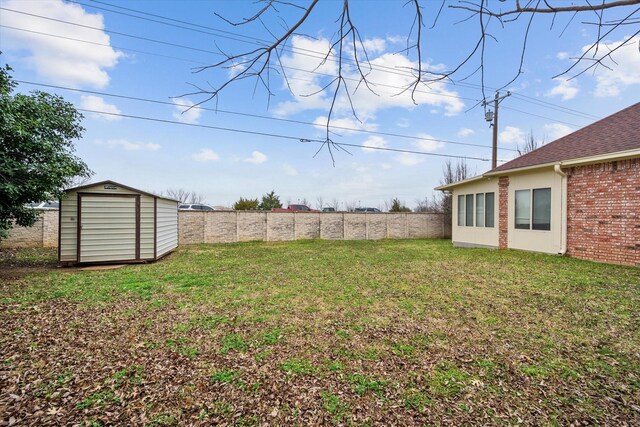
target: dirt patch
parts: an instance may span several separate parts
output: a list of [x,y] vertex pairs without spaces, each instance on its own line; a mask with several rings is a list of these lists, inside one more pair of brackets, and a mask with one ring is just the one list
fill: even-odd
[[31,248],[27,249],[5,248],[0,248],[0,280],[4,281],[17,280],[27,275],[35,273],[44,273],[54,271],[57,267],[57,256],[55,248]]
[[116,265],[98,265],[83,267],[78,268],[77,270],[82,271],[94,271],[113,270],[118,269],[126,266],[126,264],[118,264]]
[[8,281],[17,280],[22,278],[28,275],[36,273],[45,273],[54,271],[58,268],[55,265],[51,266],[32,266],[28,267],[14,266],[10,266],[0,265],[0,280],[4,281]]

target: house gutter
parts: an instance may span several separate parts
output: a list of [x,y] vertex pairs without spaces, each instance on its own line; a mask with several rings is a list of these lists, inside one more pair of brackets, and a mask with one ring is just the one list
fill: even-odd
[[567,196],[568,190],[567,179],[567,175],[562,171],[560,162],[554,165],[554,172],[558,174],[561,178],[561,188],[562,186],[561,195],[561,245],[559,253],[561,255],[565,255],[567,251],[567,231],[568,229],[567,224],[568,220],[567,209]]

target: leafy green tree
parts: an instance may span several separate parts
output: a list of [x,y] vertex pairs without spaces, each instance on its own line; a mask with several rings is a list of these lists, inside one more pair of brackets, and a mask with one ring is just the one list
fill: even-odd
[[282,208],[282,204],[278,196],[276,195],[274,190],[270,191],[272,192],[266,194],[262,196],[262,200],[259,206],[259,210],[270,210],[274,208]]
[[39,212],[28,207],[28,203],[58,199],[63,193],[64,188],[76,177],[89,177],[92,173],[84,162],[72,153],[75,152],[74,141],[80,138],[84,130],[80,123],[83,117],[76,110],[73,105],[59,96],[39,91],[34,91],[27,95],[13,92],[17,85],[13,80],[10,67],[6,65],[0,69],[0,239],[5,238],[10,228],[15,224],[27,227],[33,225],[38,218]]
[[247,198],[247,199],[241,197],[239,200],[234,203],[233,208],[235,210],[257,210],[259,206],[259,202],[257,198],[255,199],[251,199]]
[[394,198],[391,203],[391,207],[388,212],[411,212],[411,209],[405,206],[398,198]]

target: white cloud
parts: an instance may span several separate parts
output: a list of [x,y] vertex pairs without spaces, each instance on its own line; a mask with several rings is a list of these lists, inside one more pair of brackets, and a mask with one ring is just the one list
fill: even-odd
[[520,144],[525,142],[525,133],[520,129],[516,127],[510,126],[506,126],[504,130],[499,133],[499,139],[500,143],[511,144]]
[[210,149],[201,149],[200,151],[192,155],[191,158],[195,161],[200,162],[204,162],[215,161],[219,160],[219,155],[212,150]]
[[[362,83],[355,92],[360,75],[353,65],[344,64],[342,70],[349,89],[351,102],[342,90],[336,99],[333,114],[337,118],[352,116],[351,101],[359,118],[364,122],[375,117],[378,111],[391,108],[399,108],[412,109],[416,107],[414,100],[419,105],[430,105],[446,115],[455,115],[461,112],[464,106],[457,93],[448,89],[445,83],[437,82],[428,85],[420,85],[412,96],[412,89],[402,91],[413,83],[413,75],[405,70],[416,69],[418,64],[401,55],[384,53],[377,56],[370,54],[371,70],[363,63],[363,70],[368,73],[367,78],[377,95],[371,92]],[[292,40],[292,45],[296,49],[293,54],[283,56],[282,61],[284,66],[310,71],[288,71],[289,83],[293,94],[293,99],[276,105],[275,115],[284,116],[308,110],[328,110],[331,105],[335,83],[322,92],[323,87],[330,83],[337,73],[337,64],[332,53],[326,61],[322,62],[322,58],[314,59],[299,53],[303,48],[326,53],[331,47],[328,39],[313,40],[300,36],[295,36]],[[422,69],[439,70],[445,65],[425,63]],[[398,71],[387,73],[389,69]]]
[[575,79],[571,80],[568,80],[560,78],[553,79],[558,84],[544,94],[548,97],[560,96],[563,101],[566,101],[574,98],[578,94],[579,90],[577,86],[577,82]]
[[289,176],[298,176],[298,172],[294,167],[287,163],[286,162],[283,166],[284,173]]
[[[638,53],[638,46],[640,43],[640,36],[636,36],[625,45],[621,47],[625,40],[601,43],[598,47],[598,53],[597,58],[601,58],[606,54],[615,49],[610,58],[604,59],[603,63],[612,69],[608,69],[603,66],[598,66],[595,70],[594,74],[596,81],[596,87],[594,93],[597,97],[601,97],[618,96],[622,90],[629,86],[633,85],[640,84],[640,56]],[[586,51],[591,46],[586,46],[581,50]]]
[[195,104],[191,101],[185,98],[173,98],[174,108],[173,117],[178,121],[182,123],[194,124],[198,123],[203,110],[199,108],[192,108]]
[[565,52],[559,52],[556,54],[556,58],[560,60],[564,60],[569,58],[569,53]]
[[544,124],[544,128],[549,139],[549,141],[552,141],[562,137],[574,131],[572,128],[566,125],[558,123],[552,124]]
[[[415,136],[419,138],[425,138],[417,140],[412,143],[414,151],[428,152],[432,152],[436,151],[444,146],[443,142],[434,140],[433,136],[422,133]],[[395,156],[395,160],[399,163],[405,166],[414,166],[424,162],[426,156],[422,154],[404,153],[400,153]]]
[[[372,136],[362,143],[363,146],[379,148],[383,148],[387,146],[387,144],[386,140],[382,137],[378,136]],[[374,152],[379,151],[372,148],[368,148],[364,147],[361,149],[365,152]]]
[[462,128],[457,132],[457,136],[462,138],[466,138],[476,133],[475,132],[473,129],[467,128]]
[[[3,16],[12,26],[26,30],[59,35],[65,37],[76,38],[107,46],[77,42],[60,38],[49,37],[33,33],[9,30],[3,30],[4,50],[13,51],[29,66],[33,68],[45,80],[59,84],[78,86],[86,86],[102,88],[108,85],[110,79],[107,70],[115,67],[123,54],[110,47],[110,38],[105,32],[75,26],[51,20],[45,20],[32,16],[4,10]],[[102,15],[89,13],[80,6],[58,0],[42,2],[15,0],[6,0],[1,3],[3,7],[35,15],[40,15],[63,21],[72,22],[101,29],[105,28]]]
[[232,63],[227,69],[227,75],[228,79],[231,79],[242,72],[246,69],[246,64],[242,63]]
[[371,39],[367,39],[363,40],[362,44],[364,47],[368,55],[384,52],[386,48],[386,40],[379,38],[375,38]]
[[415,147],[421,151],[433,152],[443,147],[444,143],[440,141],[435,141],[432,135],[426,134],[418,134],[417,136],[425,139],[415,141],[414,143]]
[[[324,61],[322,54],[317,58],[298,53],[283,56],[281,60],[283,66],[288,67],[287,72],[289,87],[296,96],[296,100],[280,103],[275,110],[276,115],[285,116],[306,109],[327,109],[329,100],[322,93],[321,74],[335,75],[337,71],[337,65],[335,61],[329,60]],[[312,51],[326,53],[332,48],[328,39],[312,39],[301,36],[293,36],[292,45],[296,52]],[[303,104],[305,108],[300,108],[299,104]]]
[[396,44],[406,43],[407,38],[399,35],[394,35],[392,36],[387,36],[386,39],[389,43]]
[[408,153],[401,153],[396,156],[396,161],[405,166],[414,166],[419,164],[424,161],[424,156],[416,154]]
[[[89,95],[82,95],[81,98],[81,108],[89,110],[102,111],[106,113],[120,114],[122,112],[115,105],[107,103],[103,98],[97,96]],[[122,117],[114,115],[106,114],[91,113],[91,116],[97,119],[101,119],[107,121],[117,121],[122,119]]]
[[96,144],[105,146],[109,148],[119,148],[123,149],[127,151],[157,151],[161,145],[154,143],[131,142],[124,139],[110,139],[112,140],[102,141],[100,140],[96,141]]
[[[332,118],[330,124],[330,129],[332,133],[343,135],[350,135],[356,133],[356,131],[351,129],[374,131],[378,129],[378,124],[368,121],[362,122],[352,117],[344,117],[340,118]],[[327,116],[319,116],[314,121],[315,126],[320,129],[326,132]]]
[[244,162],[255,164],[261,164],[267,161],[268,158],[265,154],[258,151],[253,151],[251,157],[244,159]]

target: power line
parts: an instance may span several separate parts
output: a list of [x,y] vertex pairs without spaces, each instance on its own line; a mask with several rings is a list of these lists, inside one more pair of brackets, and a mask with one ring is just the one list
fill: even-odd
[[[122,47],[120,47],[68,37],[8,26],[0,25],[0,27],[46,36],[96,45],[120,49],[156,56],[190,62],[198,62],[192,60],[148,52]],[[153,39],[143,38],[133,35],[105,30],[95,27],[91,27],[84,25],[36,15],[28,14],[34,16],[79,26],[95,30],[109,32],[127,37],[137,38],[161,44],[165,44],[186,49],[201,51],[217,55],[222,55],[214,51],[209,51],[157,40]],[[566,124],[579,128],[581,126],[548,117],[535,114],[520,110],[504,107],[522,113],[559,123]],[[425,93],[436,96],[450,97],[477,102],[477,99],[470,98],[453,95],[437,93],[432,91],[426,91],[417,89],[416,92]],[[321,73],[292,67],[282,66],[286,69],[330,77],[337,77],[330,74]],[[378,83],[372,83],[378,86],[399,89],[405,89],[397,86]],[[298,80],[309,81],[291,77],[287,77],[291,80]],[[359,80],[345,77],[346,80],[357,81]],[[0,10],[8,10],[0,6]],[[500,148],[504,151],[509,149]],[[519,96],[524,97],[524,95]]]
[[574,115],[584,119],[595,120],[599,120],[600,117],[587,113],[583,113],[577,110],[576,110],[551,103],[524,95],[517,93],[512,93],[512,95],[520,99],[525,102],[540,106],[561,112]]
[[[234,115],[291,123],[320,127],[317,123],[259,115],[255,114],[196,106],[152,99],[119,94],[75,88],[20,80],[15,80],[18,83],[65,90],[90,94],[110,97],[165,105],[199,109],[201,110]],[[333,125],[329,128],[362,133],[425,141],[467,146],[477,147],[486,149],[491,147],[485,145],[477,144],[433,138],[386,132],[355,128],[344,126]],[[502,150],[515,152],[518,150],[506,148],[499,148]]]
[[[96,9],[114,13],[130,17],[186,30],[215,36],[225,38],[236,41],[253,44],[257,41],[264,43],[268,43],[268,41],[245,35],[215,28],[187,22],[146,12],[98,1],[90,0],[94,3],[103,4],[115,8],[134,12],[145,15],[191,26],[187,27],[157,20],[110,9],[74,0],[68,0],[68,2]],[[209,31],[200,30],[190,27],[198,27]]]
[[[171,120],[126,114],[109,112],[90,109],[76,108],[79,111],[97,114],[148,121],[170,124],[174,124],[192,127],[203,128],[238,133],[291,140],[295,140],[299,142],[311,142],[323,144],[327,144],[328,140],[312,139],[303,137],[265,132],[208,125],[191,123],[187,123]],[[374,150],[432,156],[470,160],[487,161],[491,160],[485,158],[434,153],[413,150],[399,149],[384,147],[379,147],[330,141],[331,144],[335,144],[336,146],[347,147],[364,148]]]
[[528,115],[536,117],[541,118],[555,122],[568,125],[573,127],[576,128],[580,128],[581,126],[571,123],[562,121],[545,116],[536,114],[521,110],[510,107],[504,106],[501,108],[521,113],[522,114]]
[[[89,29],[91,29],[122,36],[135,38],[140,40],[161,43],[167,45],[208,53],[212,53],[223,56],[220,52],[211,51],[177,44],[169,42],[160,41],[140,36],[133,35],[116,31],[99,28],[73,22],[17,10],[1,7],[0,10],[5,10],[11,12],[67,24]],[[394,68],[380,65],[370,64],[371,68],[397,75],[403,76],[416,77],[409,71],[404,72]],[[337,63],[339,60],[323,53],[306,49],[300,49],[299,50],[307,51],[317,54],[313,55],[306,53],[301,54],[321,60],[330,60]],[[285,51],[294,52],[292,49],[299,49],[297,48],[284,48]],[[355,62],[353,59],[349,62]],[[262,44],[258,46],[264,47]]]
[[[225,56],[219,52],[178,44],[120,32],[86,25],[44,16],[0,7],[0,10],[6,10],[12,12],[49,20],[79,27],[135,39],[199,52],[211,54],[218,56]],[[434,96],[447,97],[478,102],[478,99],[464,97],[457,95],[439,93],[432,90],[430,91],[416,89],[415,92],[428,94]],[[299,71],[311,74],[333,78],[337,78],[339,76],[282,65],[282,68],[295,71]],[[62,37],[70,40],[74,40],[94,44],[98,43],[88,41],[55,35],[19,28],[9,27],[12,29],[43,35],[49,35],[55,37]],[[387,87],[404,91],[408,88],[369,81],[372,86]],[[342,79],[360,83],[359,79],[344,77]],[[383,71],[384,72],[405,76],[407,75],[396,72]],[[297,79],[287,76],[288,80],[295,80]],[[114,47],[105,44],[104,47]]]
[[189,62],[202,65],[206,65],[207,63],[199,61],[167,55],[134,49],[131,48],[102,43],[79,39],[65,36],[47,33],[4,25],[0,24],[0,28],[3,28],[12,30],[61,39],[78,42],[99,46],[106,47],[138,53],[148,55]]
[[[193,23],[130,8],[119,6],[96,0],[90,1],[111,7],[128,11],[191,26],[178,25],[152,19],[77,1],[69,0],[69,1],[80,5],[135,18],[196,32],[212,35],[246,43],[256,44],[255,41],[265,44],[269,43],[268,41],[253,37],[227,31],[208,26]],[[65,23],[94,29],[119,35],[136,38],[143,40],[161,43],[173,46],[221,55],[219,52],[209,51],[146,38],[83,25],[42,16],[0,7],[1,9]],[[599,117],[573,109],[534,98],[525,95],[517,94],[523,101],[533,103],[548,108],[583,118],[599,119]],[[324,53],[309,49],[292,47],[283,49],[292,52],[308,52],[302,54],[319,59],[327,58]],[[397,75],[415,77],[410,71],[403,72],[394,68],[380,65],[369,65],[373,68],[385,72]],[[483,86],[471,83],[454,81],[452,85],[471,88],[479,88]],[[479,100],[457,96],[417,90],[422,93],[430,93],[437,96],[448,96],[477,102]],[[396,89],[407,89],[402,87],[390,86]],[[338,61],[330,55],[328,59]],[[210,31],[205,31],[190,27],[200,28]],[[347,61],[356,62],[348,57]],[[245,38],[249,40],[242,40],[237,37]],[[484,87],[493,90],[489,85]],[[374,84],[381,86],[388,86],[390,85]],[[307,70],[297,70],[307,72]],[[198,61],[189,61],[196,63]],[[349,79],[355,81],[358,79]]]
[[79,27],[103,32],[137,39],[140,40],[157,43],[204,53],[220,54],[218,52],[182,45],[164,41],[160,41],[140,36],[133,35],[116,31],[100,28],[82,24],[44,16],[16,10],[0,7],[0,10],[3,10],[25,15],[43,19],[75,26]]
[[[247,43],[252,43],[246,40],[239,40],[233,37],[239,37],[269,45],[270,41],[254,37],[248,36],[208,26],[197,24],[139,10],[116,5],[97,0],[89,0],[93,3],[96,3],[119,9],[169,21],[190,26],[177,25],[111,9],[100,7],[92,4],[88,4],[75,0],[69,0],[70,2],[85,6],[118,14],[183,29],[213,35],[220,36],[218,33],[224,34],[222,37]],[[556,104],[541,100],[526,95],[516,94],[526,102],[544,104],[548,108],[579,116],[585,116],[591,119],[599,119],[600,117]],[[323,53],[309,49],[297,47],[292,47],[285,49],[291,52],[299,51],[304,52],[321,55],[322,56],[308,55],[317,58],[325,58]],[[466,82],[452,82],[455,85],[478,88],[483,86]],[[388,69],[397,74],[398,70],[388,67],[377,65],[380,69]],[[414,76],[410,72],[406,72],[402,75],[409,75]],[[485,86],[485,88],[492,90],[498,89]],[[195,28],[205,29],[210,31],[203,31]],[[349,58],[349,62],[355,62]]]
[[[110,12],[171,26],[183,29],[218,36],[220,32],[226,38],[247,43],[249,42],[226,36],[240,37],[266,44],[270,43],[269,41],[212,27],[193,23],[165,16],[126,7],[120,6],[97,0],[90,0],[91,2],[100,4],[114,8],[162,19],[172,22],[189,25],[190,27],[172,24],[131,14],[84,3],[76,0],[69,0],[70,2],[89,7]],[[534,98],[524,95],[516,94],[526,102],[543,104],[552,109],[579,116],[584,116],[590,119],[599,119],[599,117],[573,109]],[[312,50],[298,47],[291,47],[286,50],[293,52],[298,51],[321,55],[322,56],[308,55],[317,58],[325,58],[324,53]],[[462,86],[480,88],[481,86],[476,84],[465,82],[455,82],[453,83]],[[399,71],[390,67],[378,66],[377,67],[391,70],[395,73]],[[496,91],[498,89],[485,86],[485,88]],[[196,27],[213,32],[199,30],[191,27]],[[407,72],[403,75],[413,75]],[[355,61],[348,59],[352,62]]]
[[[152,22],[158,23],[190,31],[207,34],[264,47],[271,45],[273,41],[264,40],[259,38],[226,31],[211,27],[187,22],[164,16],[115,5],[100,1],[90,0],[93,2],[117,8],[163,19],[213,31],[214,33],[191,28],[126,13],[80,2],[76,0],[69,0],[70,2],[89,7]],[[283,46],[281,50],[293,53],[297,52],[303,55],[322,60],[330,60],[337,63],[341,61],[333,55],[327,55],[326,53],[304,48]],[[415,75],[409,71],[402,71],[390,66],[368,64],[373,68],[383,71],[386,70],[394,74],[406,76],[415,77]],[[357,60],[349,58],[343,58],[343,60],[357,65]],[[239,40],[233,37],[242,37],[253,41],[243,40]],[[216,34],[218,33],[232,35],[232,37]]]
[[[158,40],[100,28],[85,25],[21,11],[0,7],[0,10],[6,10],[12,12],[26,15],[94,30],[123,36],[185,49],[218,55],[223,55],[218,52]],[[29,30],[0,25],[2,27],[48,36],[60,38],[109,47],[114,46],[100,44],[93,42]],[[514,109],[506,106],[505,108],[525,114],[576,127],[581,126],[548,117],[531,113],[525,111]],[[416,90],[416,92],[425,93],[435,96],[451,97],[459,99],[471,100],[477,103],[477,99],[463,97],[456,95],[443,94],[432,91]],[[282,67],[289,69],[317,75],[321,75],[336,78],[329,74],[322,73],[300,69],[293,67]],[[371,82],[373,85],[398,89],[407,89],[402,87]],[[184,59],[141,51],[137,52],[187,61],[192,61]],[[478,87],[480,86],[469,83],[458,82],[457,84],[461,86],[472,87]],[[392,72],[389,73],[400,75],[405,75],[396,71]],[[345,78],[345,79],[359,82],[359,79]],[[522,97],[529,98],[536,101],[536,99],[520,95]],[[134,51],[133,49],[123,48],[125,49]],[[296,78],[289,78],[294,80]]]

